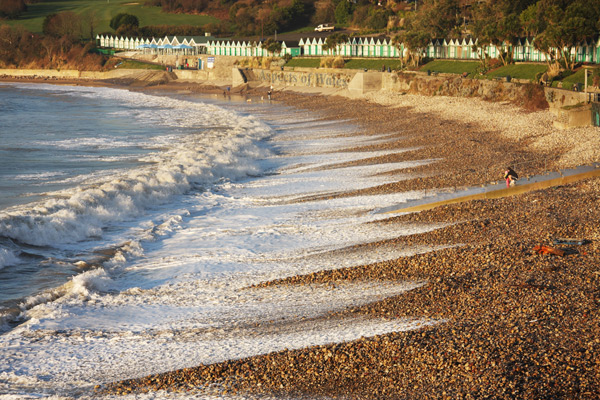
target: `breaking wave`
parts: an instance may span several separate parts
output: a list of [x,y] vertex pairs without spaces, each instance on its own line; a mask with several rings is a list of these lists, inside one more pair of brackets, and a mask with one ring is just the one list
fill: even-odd
[[18,262],[18,257],[11,251],[7,249],[1,248],[0,249],[0,269],[2,269],[7,266],[12,265]]
[[[62,89],[75,96],[105,97],[122,103],[126,112],[130,112],[132,118],[147,123],[171,127],[185,133],[162,138],[155,143],[156,150],[144,159],[144,166],[103,178],[94,177],[72,189],[49,194],[47,198],[39,203],[16,207],[0,212],[0,235],[31,245],[42,246],[75,242],[91,238],[101,237],[104,228],[118,222],[134,218],[142,214],[149,208],[167,202],[174,196],[224,180],[234,180],[251,175],[258,175],[262,172],[258,160],[267,155],[267,151],[260,141],[271,134],[270,128],[255,118],[239,115],[213,105],[106,88],[74,88]],[[0,267],[14,261],[9,252],[0,253]]]

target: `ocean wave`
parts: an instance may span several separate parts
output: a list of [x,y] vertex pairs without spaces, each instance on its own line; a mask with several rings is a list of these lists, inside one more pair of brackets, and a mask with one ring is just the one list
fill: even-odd
[[60,312],[51,307],[44,306],[59,298],[68,297],[77,297],[81,299],[86,299],[95,291],[108,291],[113,281],[104,268],[96,268],[71,277],[70,281],[56,288],[51,289],[39,294],[29,297],[19,305],[22,312],[20,318],[26,319],[37,318],[37,319],[49,317],[52,313]]
[[270,128],[255,118],[239,115],[213,105],[105,88],[79,88],[59,89],[55,87],[51,90],[64,90],[71,94],[81,96],[104,96],[121,102],[129,108],[140,108],[133,118],[183,129],[189,134],[180,136],[178,140],[162,143],[163,149],[145,158],[153,164],[107,177],[91,178],[92,182],[81,183],[75,188],[52,194],[43,202],[21,206],[0,213],[0,235],[31,245],[50,246],[101,237],[104,229],[112,224],[132,219],[144,213],[148,208],[168,202],[174,196],[183,194],[194,188],[203,187],[224,180],[234,180],[263,173],[258,160],[269,154],[260,140],[272,134]]
[[34,181],[47,180],[66,175],[66,172],[62,171],[56,171],[52,172],[35,173],[25,174],[19,174],[14,176],[13,179],[16,180]]
[[0,269],[2,269],[7,266],[13,265],[19,262],[19,259],[17,255],[10,250],[4,248],[0,248]]

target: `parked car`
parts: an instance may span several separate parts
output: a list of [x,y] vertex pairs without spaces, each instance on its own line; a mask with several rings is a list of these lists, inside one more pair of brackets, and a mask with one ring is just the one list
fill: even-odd
[[330,24],[319,24],[314,30],[318,32],[328,31],[332,31],[335,29],[334,25]]

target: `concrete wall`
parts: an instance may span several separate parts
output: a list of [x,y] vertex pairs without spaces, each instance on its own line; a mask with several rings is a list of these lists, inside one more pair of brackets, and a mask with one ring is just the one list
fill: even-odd
[[590,99],[591,94],[587,93],[571,91],[562,89],[552,88],[545,88],[546,98],[550,106],[550,110],[557,115],[559,109],[565,107],[574,106],[580,104],[587,103]]
[[[177,74],[178,79],[189,81],[217,81],[220,83],[226,83],[231,84],[232,74],[232,68],[235,68],[238,61],[246,57],[222,56],[212,56],[204,54],[198,55],[168,55],[142,54],[138,52],[125,52],[117,54],[121,56],[162,65],[175,67],[179,65],[185,66],[186,60],[190,68],[182,70],[176,69],[172,70]],[[207,57],[215,57],[214,68],[208,69],[207,67]],[[203,69],[198,71],[198,59],[202,60]]]
[[554,114],[558,117],[553,122],[553,126],[560,129],[565,129],[577,127],[592,126],[592,109],[591,104],[586,104],[581,106],[572,108],[569,107],[565,108],[556,109]]
[[386,74],[379,72],[358,72],[351,81],[348,87],[349,92],[354,95],[362,95],[368,92],[377,91],[382,89],[382,75]]

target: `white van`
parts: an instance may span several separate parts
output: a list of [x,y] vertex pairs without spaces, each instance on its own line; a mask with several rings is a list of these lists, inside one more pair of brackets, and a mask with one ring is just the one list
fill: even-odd
[[328,31],[332,31],[335,29],[334,25],[328,24],[319,24],[314,30],[318,32]]

